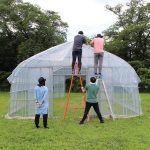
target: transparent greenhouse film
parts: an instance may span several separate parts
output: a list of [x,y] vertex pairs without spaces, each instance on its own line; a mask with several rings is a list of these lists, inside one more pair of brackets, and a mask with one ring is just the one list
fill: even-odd
[[[49,117],[53,117],[55,113],[54,107],[55,99],[63,98],[66,100],[65,94],[69,91],[66,91],[66,79],[71,78],[72,72],[71,63],[72,65],[72,50],[73,42],[68,42],[48,49],[38,54],[33,56],[22,62],[14,69],[12,74],[7,78],[11,85],[10,98],[10,105],[9,110],[8,117],[14,117],[27,118],[34,117],[35,109],[34,91],[34,87],[38,84],[39,77],[43,76],[46,80],[46,85],[49,90]],[[98,95],[99,106],[101,110],[103,115],[107,117],[110,115],[110,107],[112,110],[112,112],[115,118],[124,117],[130,117],[137,116],[142,114],[141,106],[141,102],[139,94],[138,85],[140,80],[134,69],[126,62],[122,59],[106,51],[104,53],[102,72],[102,80],[98,82],[98,86],[100,87],[100,91]],[[90,84],[90,77],[94,76],[94,66],[93,48],[84,44],[82,52],[82,65],[81,74],[82,78],[86,79],[86,84]],[[75,75],[77,76],[78,70]],[[109,105],[107,104],[109,99]]]

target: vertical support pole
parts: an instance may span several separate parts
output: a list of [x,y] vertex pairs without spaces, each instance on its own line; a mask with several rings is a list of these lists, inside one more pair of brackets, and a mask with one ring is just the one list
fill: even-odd
[[102,81],[102,85],[103,85],[106,97],[109,108],[110,112],[110,118],[111,116],[114,121],[114,116],[110,102],[106,88],[103,80]]
[[51,79],[51,82],[48,82],[52,84],[50,85],[49,83],[49,93],[51,93],[49,96],[49,108],[50,108],[49,112],[49,116],[52,116],[50,117],[54,116],[54,76],[53,67],[49,68],[49,74],[51,74],[51,77],[50,76],[49,81]]

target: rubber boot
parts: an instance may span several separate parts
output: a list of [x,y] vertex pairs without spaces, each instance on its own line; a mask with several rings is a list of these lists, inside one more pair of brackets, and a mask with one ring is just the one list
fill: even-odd
[[44,114],[43,117],[43,124],[44,128],[50,128],[48,127],[47,126],[47,122],[48,114]]
[[34,120],[36,128],[37,128],[41,127],[39,125],[39,120],[40,116],[41,115],[37,114],[35,116],[35,122]]

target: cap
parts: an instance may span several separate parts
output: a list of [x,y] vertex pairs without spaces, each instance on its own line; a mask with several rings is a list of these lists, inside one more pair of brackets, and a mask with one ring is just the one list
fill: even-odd
[[46,81],[46,79],[42,77],[41,77],[38,79],[39,83]]

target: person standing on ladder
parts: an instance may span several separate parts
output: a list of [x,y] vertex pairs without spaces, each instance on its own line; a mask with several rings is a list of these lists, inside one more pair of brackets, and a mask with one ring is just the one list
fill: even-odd
[[79,31],[78,33],[79,34],[75,36],[74,39],[73,47],[72,56],[72,72],[74,75],[74,67],[76,60],[77,56],[78,58],[78,62],[79,72],[81,70],[81,66],[82,64],[81,60],[82,56],[82,45],[85,44],[86,44],[86,39],[84,35],[83,31]]
[[[97,34],[97,37],[93,39],[90,43],[93,48],[94,46],[94,70],[95,76],[99,76],[101,79],[102,75],[101,73],[103,60],[104,50],[104,40],[102,35],[101,34]],[[98,68],[98,73],[97,71]]]
[[99,90],[99,88],[96,84],[96,79],[95,77],[91,77],[90,80],[90,84],[85,87],[85,90],[82,86],[81,88],[82,92],[86,92],[87,97],[86,100],[86,104],[83,117],[79,124],[84,124],[85,119],[86,119],[92,105],[100,121],[100,123],[104,123],[104,121],[100,112],[98,103],[97,99],[97,95]]

